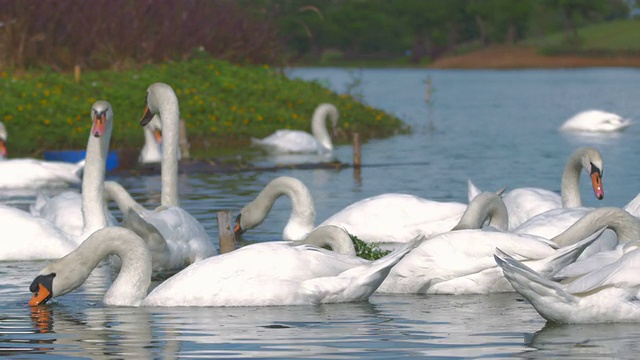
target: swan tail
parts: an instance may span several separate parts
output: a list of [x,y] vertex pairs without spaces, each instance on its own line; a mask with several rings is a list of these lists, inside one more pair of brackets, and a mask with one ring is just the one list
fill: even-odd
[[587,247],[594,243],[598,239],[598,235],[602,232],[599,232],[575,244],[561,248],[553,255],[544,259],[529,262],[529,264],[535,271],[545,278],[549,279],[559,272],[567,266],[575,262]]
[[347,270],[334,277],[325,277],[308,280],[303,283],[303,286],[307,292],[313,296],[316,303],[327,303],[344,302],[365,301],[373,294],[382,283],[388,275],[391,269],[406,255],[417,246],[421,244],[425,237],[419,236],[403,245],[402,247],[379,259]]
[[544,278],[533,270],[504,252],[497,248],[494,257],[497,264],[501,267],[506,278],[511,283],[515,290],[523,296],[533,304],[542,297],[546,297],[561,303],[577,303],[576,297],[562,289],[559,284]]

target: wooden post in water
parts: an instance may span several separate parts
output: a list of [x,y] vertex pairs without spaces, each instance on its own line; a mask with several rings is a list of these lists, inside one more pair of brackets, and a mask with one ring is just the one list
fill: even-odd
[[430,74],[427,78],[426,83],[426,88],[425,103],[426,101],[427,105],[430,105],[431,99],[431,95],[432,91],[431,86],[431,79]]
[[179,144],[182,158],[184,159],[188,159],[190,158],[189,149],[190,146],[188,140],[186,132],[186,123],[184,119],[180,119],[179,136]]
[[219,233],[220,254],[226,253],[235,250],[236,247],[234,230],[233,229],[231,211],[226,210],[224,211],[217,211],[217,218]]
[[359,133],[353,133],[353,160],[354,174],[354,178],[359,184],[361,181],[361,144],[360,137]]
[[81,70],[79,65],[75,65],[74,68],[74,79],[76,84],[79,84],[81,75]]

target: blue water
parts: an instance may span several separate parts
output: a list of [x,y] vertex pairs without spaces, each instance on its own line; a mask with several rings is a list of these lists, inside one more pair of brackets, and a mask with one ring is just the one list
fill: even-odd
[[[481,189],[494,190],[504,187],[538,186],[560,191],[560,176],[568,155],[578,146],[593,145],[600,149],[604,159],[604,200],[596,201],[584,176],[581,185],[583,201],[587,206],[623,206],[640,192],[638,159],[640,126],[632,126],[623,133],[598,136],[564,135],[557,130],[564,120],[581,111],[594,108],[609,111],[640,121],[639,91],[640,69],[526,70],[509,71],[376,69],[357,71],[327,68],[291,70],[289,76],[318,80],[340,93],[358,79],[362,85],[351,90],[369,104],[395,114],[414,127],[411,135],[369,141],[362,146],[363,169],[358,179],[351,170],[281,170],[277,172],[190,175],[180,177],[181,205],[200,220],[213,238],[217,239],[216,211],[231,210],[235,213],[270,180],[283,174],[297,177],[309,187],[316,202],[317,223],[354,201],[385,192],[403,192],[439,200],[466,201],[466,179],[472,179]],[[113,276],[104,269],[97,269],[82,287],[34,313],[26,304],[29,298],[28,286],[46,262],[0,262],[0,353],[18,357],[149,358],[199,357],[210,358],[415,358],[431,356],[444,358],[549,357],[569,356],[578,358],[635,357],[640,347],[640,325],[549,326],[518,294],[470,296],[375,295],[366,303],[289,307],[243,308],[179,308],[175,309],[104,307],[101,299]],[[290,203],[283,198],[276,203],[265,223],[243,235],[246,241],[268,241],[279,237],[290,212]],[[154,207],[159,201],[160,176],[115,176],[138,200]],[[23,208],[33,199],[32,194],[2,194],[0,201]],[[352,146],[342,145],[335,150],[339,160],[352,162]],[[431,82],[432,92],[429,106],[425,101],[427,77]],[[265,163],[271,159],[251,158]]]

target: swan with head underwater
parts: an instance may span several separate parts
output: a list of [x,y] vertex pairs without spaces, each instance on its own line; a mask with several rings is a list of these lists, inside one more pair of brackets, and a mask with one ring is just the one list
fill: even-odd
[[[625,226],[630,235],[620,238],[623,243],[622,250],[615,260],[592,267],[580,272],[576,272],[570,277],[557,282],[544,278],[534,269],[530,268],[500,249],[495,253],[495,259],[514,289],[528,301],[542,317],[551,322],[564,323],[640,322],[640,309],[637,304],[640,293],[640,241],[640,220],[618,208],[601,208],[591,212],[604,211],[615,213],[621,226]],[[592,219],[597,222],[600,216]],[[588,257],[585,261],[590,262]]]
[[[148,294],[152,266],[149,248],[134,232],[123,228],[111,227],[97,231],[78,248],[66,256],[46,266],[33,281],[30,287],[33,296],[29,303],[33,306],[43,304],[52,298],[61,296],[80,286],[104,257],[110,255],[118,255],[122,263],[119,273],[104,296],[104,303],[108,305],[133,306],[254,306],[299,305],[362,301],[367,300],[385,278],[392,267],[423,239],[417,239],[406,244],[400,249],[380,259],[372,261],[323,249],[313,245],[295,245],[284,241],[253,244],[224,254],[207,258],[192,264],[156,287]],[[343,241],[351,242],[346,232]]]
[[[350,205],[322,222],[319,226],[330,225],[339,226],[360,239],[369,243],[377,243],[386,248],[392,248],[420,235],[431,236],[448,231],[456,225],[467,207],[466,204],[454,202],[440,202],[406,194],[388,193],[361,200]],[[269,182],[253,201],[243,207],[236,219],[235,233],[239,235],[263,222],[277,199],[284,195],[291,199],[292,209],[289,219],[283,231],[283,240],[299,240],[315,228],[315,210],[312,196],[308,188],[298,179],[286,176],[281,176]]]
[[[594,211],[561,234],[550,240],[545,238],[531,235],[478,229],[469,229],[469,226],[456,227],[451,231],[428,239],[402,259],[391,271],[389,275],[377,291],[387,293],[465,294],[483,294],[497,292],[513,292],[513,289],[494,260],[494,254],[496,247],[512,254],[532,268],[546,276],[550,276],[567,265],[573,263],[589,245],[596,241],[604,226],[609,226],[617,235],[619,241],[624,241],[632,237],[625,227],[620,225],[617,218],[599,209]],[[483,223],[488,211],[494,212],[493,222],[498,214],[506,214],[506,208],[500,198],[491,193],[483,193],[473,200],[463,217],[471,216],[476,226]],[[558,244],[566,245],[560,249]],[[502,222],[508,222],[505,217]]]
[[191,215],[185,210],[179,206],[178,187],[178,164],[179,108],[178,100],[173,90],[169,85],[162,83],[154,83],[148,87],[144,113],[140,124],[145,127],[157,114],[161,122],[163,137],[161,168],[161,204],[155,210],[148,210],[133,200],[126,190],[117,184],[112,184],[108,186],[109,196],[115,199],[120,209],[132,209],[143,219],[155,227],[162,235],[166,242],[166,246],[161,254],[154,255],[154,259],[166,259],[163,265],[160,261],[154,262],[154,270],[161,271],[173,271],[181,269],[189,264],[216,254],[216,250],[209,236],[203,226]]
[[623,131],[632,124],[631,120],[623,118],[617,114],[598,110],[588,110],[579,113],[567,120],[563,124],[559,129],[560,131],[571,132],[579,132],[602,133],[616,132]]
[[[582,199],[580,193],[579,182],[582,168],[590,177],[593,190],[595,197],[600,200],[604,197],[604,191],[602,186],[603,166],[603,159],[599,151],[595,148],[587,146],[576,149],[569,158],[564,168],[561,180],[561,195],[547,189],[528,187],[514,189],[505,193],[503,199],[509,213],[509,229],[513,230],[529,219],[544,212],[555,209],[578,208],[582,206]],[[469,179],[469,202],[480,191]],[[536,234],[544,236],[546,234]]]
[[0,122],[0,160],[5,160],[0,162],[0,188],[11,189],[15,188],[26,189],[35,189],[41,187],[56,187],[67,186],[80,183],[85,161],[83,160],[73,163],[58,161],[49,161],[30,158],[23,158],[7,159],[7,142],[8,134],[5,125]]
[[296,130],[278,130],[271,135],[263,139],[251,138],[252,145],[260,148],[269,153],[275,154],[300,153],[307,153],[318,154],[333,152],[333,145],[331,137],[326,128],[326,120],[328,116],[331,121],[333,130],[336,129],[339,117],[339,113],[335,105],[326,103],[316,107],[312,117],[312,135],[304,131]]
[[58,258],[65,255],[74,249],[88,236],[95,231],[108,225],[106,204],[103,195],[103,182],[109,145],[113,122],[113,112],[109,103],[105,101],[97,101],[93,104],[91,113],[93,125],[88,139],[85,165],[82,186],[82,208],[81,215],[84,220],[81,234],[74,236],[64,232],[47,220],[35,216],[16,208],[0,205],[0,226],[6,235],[1,238],[0,255],[0,260],[36,260]]

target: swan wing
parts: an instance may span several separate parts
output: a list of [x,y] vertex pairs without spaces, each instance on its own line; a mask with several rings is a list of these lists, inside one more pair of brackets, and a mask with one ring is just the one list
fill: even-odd
[[403,243],[415,238],[418,234],[423,234],[427,237],[447,231],[455,226],[466,209],[467,205],[455,202],[442,202],[430,200],[411,195],[388,193],[361,200],[348,206],[325,220],[320,225],[334,225],[340,227],[357,236],[364,241],[375,243],[388,242]]
[[534,235],[549,239],[553,238],[564,231],[585,215],[592,211],[592,208],[581,207],[579,208],[562,208],[550,210],[539,214],[529,219],[516,228],[512,230],[514,233]]
[[608,287],[614,287],[627,288],[640,286],[640,277],[637,276],[640,269],[640,249],[633,249],[620,257],[617,261],[601,267],[580,277],[566,286],[565,290],[573,294],[592,292]]
[[540,188],[525,187],[512,190],[503,196],[503,200],[507,209],[509,216],[509,229],[514,229],[527,220],[539,214],[553,209],[562,208],[562,200],[560,195],[548,190]]
[[[170,255],[168,262],[163,266],[167,270],[171,270],[182,269],[187,265],[216,254],[216,251],[210,238],[203,226],[191,215],[181,207],[164,207],[152,212],[146,211],[140,214],[145,220],[156,228],[164,238],[169,249]],[[159,264],[154,264],[154,268],[157,266],[162,266]]]

